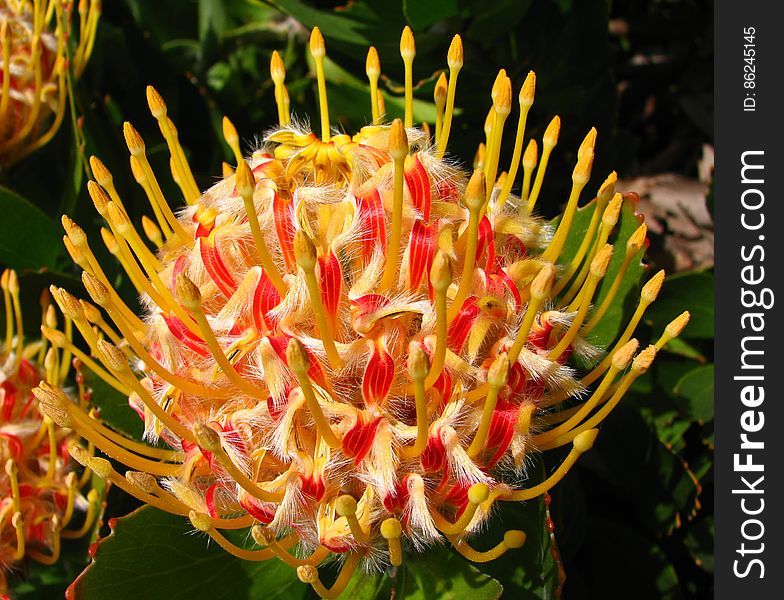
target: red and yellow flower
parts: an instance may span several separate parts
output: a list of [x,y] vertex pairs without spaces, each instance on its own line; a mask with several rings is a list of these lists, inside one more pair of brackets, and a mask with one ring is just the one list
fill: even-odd
[[[526,117],[534,101],[535,75],[530,73],[521,87],[513,156],[507,171],[499,175],[501,139],[513,102],[511,79],[501,70],[492,91],[486,143],[471,174],[444,158],[452,126],[456,82],[463,63],[462,41],[456,35],[448,52],[449,75],[437,85],[435,137],[413,123],[412,71],[416,45],[409,29],[402,34],[401,53],[405,67],[405,118],[386,123],[379,86],[380,66],[375,48],[367,56],[373,122],[352,136],[331,131],[324,73],[325,40],[315,28],[309,41],[320,95],[320,136],[291,120],[283,62],[275,52],[271,65],[280,124],[249,157],[242,157],[237,130],[225,119],[224,133],[237,167],[224,166],[224,178],[202,194],[197,187],[161,97],[148,87],[148,102],[170,151],[173,176],[187,204],[175,215],[152,172],[141,137],[129,123],[124,126],[134,176],[148,196],[154,217],[141,223],[151,249],[131,223],[108,169],[94,157],[90,195],[107,225],[102,237],[140,294],[146,313],[138,318],[113,289],[79,226],[65,217],[66,243],[92,299],[109,315],[112,326],[63,290],[54,291],[61,308],[83,334],[95,358],[80,357],[86,366],[123,393],[144,420],[147,441],[164,441],[172,450],[132,447],[109,437],[104,426],[45,384],[37,392],[48,413],[75,428],[99,449],[128,466],[122,475],[106,460],[74,448],[74,458],[148,504],[185,517],[227,551],[246,560],[283,559],[323,597],[338,597],[359,565],[371,570],[401,564],[407,551],[421,552],[445,539],[469,560],[488,561],[524,543],[525,533],[511,529],[493,549],[475,550],[469,541],[491,515],[494,503],[525,501],[545,494],[594,443],[597,427],[654,359],[657,351],[684,328],[688,312],[670,325],[656,344],[640,350],[632,335],[647,306],[656,299],[665,274],[659,272],[643,287],[637,310],[603,360],[589,335],[619,291],[614,284],[596,307],[593,302],[613,252],[625,254],[619,280],[645,247],[645,225],[617,248],[609,243],[623,204],[612,173],[598,188],[594,216],[586,232],[571,229],[578,203],[591,175],[597,131],[590,130],[579,150],[569,198],[557,228],[532,215],[561,123],[556,116],[543,137],[541,158],[534,140],[523,153]],[[571,445],[567,458],[544,482],[526,483],[526,458],[536,451]],[[317,567],[337,557],[344,565],[332,588],[322,585]],[[254,546],[237,547],[220,531],[250,527]],[[583,244],[567,264],[560,260],[567,238],[578,235]],[[573,367],[572,354],[597,365],[586,374]],[[522,162],[522,196],[511,194]]]

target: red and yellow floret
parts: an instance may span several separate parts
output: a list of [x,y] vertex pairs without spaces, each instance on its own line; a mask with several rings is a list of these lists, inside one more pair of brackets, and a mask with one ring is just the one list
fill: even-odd
[[78,28],[73,26],[73,0],[0,0],[0,164],[7,165],[14,163],[48,142],[58,130],[64,117],[69,86],[69,76],[76,78],[80,76],[92,52],[97,24],[101,11],[101,0],[79,0],[78,5]]
[[[172,175],[187,203],[176,215],[164,197],[146,158],[144,142],[130,123],[124,126],[134,174],[149,198],[155,220],[145,219],[142,229],[157,250],[152,251],[130,222],[107,168],[94,157],[90,195],[107,224],[103,238],[139,292],[146,314],[138,318],[122,301],[97,262],[80,227],[65,217],[66,243],[92,299],[109,314],[113,328],[97,314],[67,312],[86,339],[96,360],[85,364],[130,398],[130,404],[144,419],[147,440],[167,442],[172,453],[158,460],[102,438],[97,423],[80,416],[73,424],[88,440],[129,467],[123,477],[107,461],[75,451],[76,459],[153,506],[184,516],[229,552],[250,561],[279,557],[323,597],[338,597],[359,564],[370,570],[401,564],[406,550],[422,551],[445,540],[471,561],[488,561],[524,543],[525,533],[513,529],[491,550],[475,550],[468,541],[491,516],[495,502],[528,500],[545,494],[593,444],[598,425],[638,377],[649,368],[658,349],[685,326],[688,312],[671,325],[657,344],[640,350],[632,335],[647,306],[657,297],[664,275],[660,272],[644,286],[638,309],[604,358],[590,342],[590,333],[619,290],[615,285],[597,308],[593,301],[614,252],[625,252],[624,272],[646,244],[644,224],[617,250],[608,242],[623,204],[612,173],[598,189],[594,216],[575,258],[560,264],[581,194],[591,176],[596,130],[591,130],[580,147],[570,195],[559,225],[554,228],[532,215],[561,122],[556,117],[544,136],[540,161],[534,143],[523,156],[526,117],[534,99],[535,75],[530,73],[521,87],[514,155],[508,171],[498,175],[503,125],[512,110],[512,83],[502,70],[493,86],[485,149],[471,174],[444,158],[452,122],[456,80],[464,59],[458,35],[448,52],[449,78],[437,85],[435,139],[413,124],[412,67],[416,47],[408,28],[400,41],[406,76],[405,117],[385,124],[379,89],[380,59],[372,47],[367,62],[374,122],[352,136],[331,131],[323,72],[324,40],[316,28],[310,40],[319,92],[320,137],[291,120],[282,60],[274,53],[271,65],[280,124],[249,157],[242,157],[237,130],[225,119],[224,135],[236,158],[236,169],[224,167],[224,179],[200,194],[160,95],[148,87],[148,102],[172,154]],[[565,461],[543,482],[527,484],[526,459],[538,450],[571,445]],[[336,555],[344,562],[332,588],[322,585],[317,567]],[[250,527],[255,547],[236,547],[220,530]],[[522,197],[511,194],[520,162],[524,168]],[[79,301],[60,289],[55,295],[62,306]],[[583,376],[572,355],[596,367]]]
[[[43,340],[26,345],[24,341],[17,274],[8,270],[1,275],[6,325],[4,344],[0,352],[0,447],[2,454],[3,471],[0,475],[0,594],[5,594],[7,585],[5,573],[16,568],[27,558],[49,566],[57,561],[60,554],[61,538],[82,537],[92,530],[99,508],[100,498],[96,491],[86,489],[90,478],[89,470],[79,475],[78,465],[69,454],[69,445],[78,443],[79,438],[73,431],[57,427],[54,419],[43,414],[33,389],[42,382],[61,393],[66,403],[87,410],[89,395],[83,384],[81,376],[77,376],[76,394],[79,399],[72,401],[62,389],[71,365],[70,351],[61,352]],[[57,318],[54,308],[47,299],[43,304],[43,329],[51,329],[64,338],[68,335],[56,330]],[[64,328],[69,332],[71,325],[66,318]],[[76,522],[76,528],[64,529]]]

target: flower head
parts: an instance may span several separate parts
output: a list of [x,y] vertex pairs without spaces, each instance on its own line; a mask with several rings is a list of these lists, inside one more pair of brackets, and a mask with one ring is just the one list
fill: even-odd
[[[5,573],[25,557],[50,566],[59,558],[61,538],[80,537],[92,529],[99,506],[99,494],[91,489],[84,498],[81,491],[89,482],[89,472],[79,478],[74,467],[78,466],[68,453],[68,445],[77,443],[79,438],[71,430],[58,427],[62,420],[44,416],[38,399],[48,393],[62,396],[65,407],[73,404],[61,387],[70,367],[70,353],[61,351],[44,340],[24,345],[17,273],[6,270],[1,277],[6,322],[6,335],[0,354],[0,442],[3,470],[0,474],[0,594],[6,591]],[[68,337],[55,330],[57,323],[54,307],[47,301],[44,305],[44,328],[55,332],[54,337]],[[81,379],[77,377],[81,409],[85,408],[89,396]],[[82,521],[77,512],[86,512],[82,525],[76,529],[64,530],[70,523]],[[40,381],[43,387],[34,394],[33,389]]]
[[[73,31],[71,14],[73,2],[61,0],[0,0],[0,84],[2,91],[0,103],[0,164],[12,164],[48,142],[58,130],[65,114],[69,69],[77,79],[83,70],[92,51],[97,23],[101,10],[101,0],[81,0],[78,4],[79,27],[77,32]],[[75,32],[78,36],[72,41]]]
[[[92,299],[108,313],[116,329],[109,328],[98,312],[71,315],[98,359],[90,367],[118,389],[125,390],[144,423],[148,441],[164,440],[173,450],[168,460],[158,462],[115,447],[93,431],[97,423],[81,419],[74,426],[98,446],[130,467],[123,479],[107,461],[77,453],[77,459],[151,505],[185,516],[229,552],[251,561],[279,557],[325,597],[339,596],[359,563],[369,569],[401,564],[407,551],[421,551],[446,539],[468,559],[484,562],[524,543],[525,533],[513,529],[491,550],[477,551],[467,541],[491,515],[494,502],[530,500],[547,492],[593,444],[599,423],[654,360],[656,351],[685,324],[686,315],[656,345],[640,350],[631,336],[646,307],[656,298],[664,275],[660,272],[644,287],[638,309],[604,360],[590,342],[590,333],[614,299],[615,285],[596,307],[593,300],[614,251],[625,255],[620,278],[645,245],[644,225],[619,249],[608,243],[624,199],[614,192],[614,173],[598,189],[594,218],[587,232],[571,232],[578,201],[591,176],[596,130],[590,131],[579,149],[569,201],[555,229],[532,215],[561,123],[556,116],[543,137],[541,159],[533,141],[523,156],[526,116],[534,100],[535,74],[529,73],[519,93],[515,149],[508,172],[499,174],[501,139],[513,102],[512,83],[503,70],[493,85],[485,148],[471,174],[444,158],[452,126],[456,82],[464,56],[458,35],[448,52],[449,77],[437,85],[435,139],[413,123],[412,71],[415,38],[407,28],[400,42],[406,75],[405,117],[386,124],[378,84],[381,61],[372,47],[367,62],[373,123],[352,136],[331,131],[324,73],[325,40],[315,28],[310,41],[319,92],[320,136],[291,120],[283,61],[274,53],[271,68],[280,123],[250,157],[242,157],[237,130],[225,119],[223,133],[236,158],[236,169],[224,166],[224,178],[201,195],[197,188],[160,95],[148,87],[148,102],[170,149],[172,174],[188,205],[176,215],[163,196],[135,128],[124,125],[134,175],[147,194],[156,220],[144,219],[143,230],[158,252],[151,251],[131,223],[107,168],[94,157],[90,195],[107,224],[103,237],[139,292],[147,312],[140,319],[123,303],[97,262],[81,229],[65,217],[66,243]],[[542,483],[526,485],[526,458],[537,450],[571,445],[564,463]],[[343,569],[331,589],[321,583],[317,566],[335,554],[343,558]],[[250,526],[255,549],[235,546],[220,531]],[[565,243],[574,234],[584,241],[569,264],[559,263]],[[584,375],[570,364],[574,354],[597,366]],[[521,197],[511,194],[520,162],[524,170]]]

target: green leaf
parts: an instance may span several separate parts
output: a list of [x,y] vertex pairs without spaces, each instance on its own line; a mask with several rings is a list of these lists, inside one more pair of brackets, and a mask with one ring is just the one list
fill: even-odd
[[689,323],[680,336],[685,339],[712,339],[714,335],[714,278],[712,273],[708,271],[681,273],[666,278],[659,296],[646,313],[646,320],[651,321],[654,327],[654,332],[658,335],[670,321],[687,309],[691,314]]
[[277,560],[254,562],[240,560],[209,541],[203,534],[194,535],[192,527],[184,517],[172,515],[150,507],[144,507],[112,523],[112,534],[99,541],[92,564],[79,576],[70,589],[72,596],[81,600],[136,600],[140,598],[166,598],[170,600],[189,600],[193,598],[231,598],[235,600],[262,598],[266,600],[296,600],[310,597],[310,588],[299,581],[294,569]]
[[[639,285],[645,269],[641,261],[644,249],[637,256],[633,257],[613,300],[601,319],[588,336],[589,341],[602,348],[607,348],[625,326],[639,300]],[[640,225],[641,218],[636,211],[636,200],[628,195],[624,200],[619,221],[609,241],[615,248],[607,271],[599,286],[593,304],[598,308],[618,277],[624,260],[626,243],[629,238]],[[577,210],[566,242],[558,262],[567,265],[576,254],[590,223],[595,207],[595,199]],[[552,226],[556,227],[560,221],[560,216],[552,221]],[[569,290],[568,284],[564,289]]]
[[459,9],[457,0],[432,0],[426,3],[419,0],[403,0],[403,12],[408,22],[415,31],[427,28],[437,22],[454,16],[458,13]]
[[62,264],[64,252],[60,233],[50,218],[28,200],[7,188],[0,186],[0,247],[0,263],[12,268],[37,270],[43,268],[55,270]]
[[714,364],[701,366],[690,371],[679,380],[674,388],[675,394],[682,399],[687,413],[692,418],[702,423],[712,419],[714,415]]
[[352,44],[367,46],[368,42],[363,32],[365,28],[364,24],[346,17],[338,13],[322,11],[311,7],[298,0],[275,0],[270,3],[280,10],[292,16],[308,28],[318,26],[327,39],[338,40]]
[[115,430],[135,439],[141,439],[144,428],[143,422],[138,415],[128,404],[128,398],[110,386],[86,367],[81,368],[85,378],[86,385],[92,390],[91,403],[99,408],[101,420]]
[[385,573],[370,576],[358,571],[347,589],[341,597],[347,600],[384,600],[392,597],[401,600],[460,600],[469,596],[474,600],[495,600],[500,598],[504,589],[498,581],[480,571],[473,565],[447,548],[437,547],[420,554],[412,550],[408,552],[404,549],[404,561],[401,567],[391,569]]

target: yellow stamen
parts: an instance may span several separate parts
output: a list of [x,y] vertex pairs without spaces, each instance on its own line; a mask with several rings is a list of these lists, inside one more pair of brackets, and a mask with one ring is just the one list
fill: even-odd
[[256,184],[255,178],[249,166],[245,160],[239,160],[235,176],[237,190],[242,198],[244,206],[259,258],[265,271],[281,297],[285,296],[288,287],[283,280],[269,252],[260,227],[254,199],[254,192]]
[[559,116],[555,116],[548,126],[543,136],[542,149],[542,154],[536,174],[532,190],[528,199],[528,212],[532,213],[534,209],[540,193],[550,155],[552,151],[557,144],[561,125]]
[[599,307],[594,311],[591,319],[586,325],[582,333],[586,335],[599,323],[615,298],[631,262],[638,253],[644,247],[647,231],[647,226],[643,223],[630,237],[627,242],[625,255],[621,266],[614,279],[611,287],[608,291]]
[[306,350],[299,340],[292,337],[288,344],[286,352],[287,364],[297,378],[318,432],[326,444],[331,448],[340,447],[340,441],[332,430],[330,425],[316,397],[308,372],[310,368],[310,359]]
[[482,209],[485,203],[487,181],[484,174],[481,170],[475,170],[472,175],[467,185],[464,196],[464,203],[469,210],[469,220],[465,233],[467,237],[464,261],[459,286],[450,306],[447,319],[449,323],[456,317],[463,305],[472,287],[472,281],[476,263],[476,257],[478,242],[478,232]]
[[[499,208],[503,207],[514,184],[521,159],[527,118],[528,113],[534,101],[534,96],[536,79],[534,71],[529,71],[521,89],[519,95],[519,104],[520,110],[513,154],[507,176],[505,180],[498,198],[497,203]],[[530,172],[529,170],[528,180],[530,185]]]
[[21,500],[18,483],[18,468],[15,461],[10,458],[6,462],[5,467],[5,471],[8,477],[11,489],[11,495],[14,511],[19,513],[21,506]]
[[404,175],[405,158],[408,154],[409,148],[406,132],[400,119],[395,119],[390,126],[389,135],[389,154],[394,162],[394,190],[392,214],[384,273],[379,287],[383,291],[391,291],[397,279],[402,230]]
[[298,229],[294,237],[293,245],[296,263],[302,269],[315,318],[328,360],[333,369],[338,370],[343,366],[343,361],[338,352],[335,343],[332,326],[325,309],[316,272],[317,258],[317,250],[310,236],[302,229]]
[[371,102],[371,108],[373,124],[378,124],[380,120],[378,93],[378,82],[381,71],[378,53],[375,47],[371,46],[368,51],[366,59],[366,72],[369,82]]
[[46,565],[53,565],[59,559],[61,547],[61,538],[60,534],[61,524],[60,519],[57,515],[53,515],[51,522],[52,533],[51,540],[51,554],[47,555],[34,550],[27,551],[27,556],[40,563]]
[[408,348],[408,372],[414,384],[417,435],[414,445],[402,449],[402,457],[406,459],[413,459],[419,457],[427,446],[427,442],[429,425],[427,415],[427,402],[425,392],[425,382],[429,368],[427,356],[419,342],[411,341]]
[[469,545],[466,541],[455,536],[447,536],[450,541],[457,552],[470,561],[480,563],[489,562],[498,558],[508,550],[522,547],[526,539],[526,535],[523,531],[517,530],[510,530],[505,533],[502,541],[490,550],[482,552],[476,550]]
[[10,355],[13,349],[14,326],[13,325],[13,311],[8,284],[11,271],[7,269],[3,271],[0,281],[0,284],[2,288],[4,301],[4,307],[6,323],[5,342],[4,350],[6,355]]
[[350,552],[341,569],[339,574],[331,588],[326,588],[320,580],[317,568],[311,565],[305,565],[297,567],[297,574],[300,580],[305,583],[309,583],[320,597],[329,600],[335,600],[344,592],[359,564],[360,556],[359,552]]
[[413,62],[416,52],[414,37],[410,27],[406,26],[403,31],[400,42],[400,51],[404,64],[405,111],[404,116],[404,123],[406,128],[413,127]]
[[613,247],[608,244],[598,253],[592,262],[589,276],[584,287],[583,299],[569,328],[560,340],[558,344],[552,349],[548,355],[548,359],[553,360],[557,360],[560,356],[569,346],[579,333],[581,326],[589,308],[595,291],[599,283],[606,273],[612,255]]
[[436,109],[435,134],[435,143],[437,145],[442,133],[444,114],[444,109],[446,102],[448,83],[445,73],[442,72],[437,81],[434,91],[434,101]]
[[87,495],[88,506],[82,526],[76,530],[68,530],[60,532],[61,537],[67,539],[78,539],[85,536],[93,527],[100,508],[100,494],[92,488]]
[[314,27],[311,33],[309,46],[311,55],[315,61],[321,121],[322,142],[330,142],[330,128],[326,84],[324,70],[324,59],[326,52],[324,39],[318,27]]
[[158,122],[163,136],[167,144],[172,161],[173,173],[176,181],[180,187],[187,204],[194,204],[201,195],[190,168],[181,145],[180,145],[176,131],[171,125],[167,115],[167,107],[162,97],[152,86],[148,86],[146,91],[148,104],[151,112]]
[[658,352],[666,343],[679,336],[682,331],[688,323],[690,319],[690,315],[689,311],[685,311],[666,326],[665,331],[656,343],[655,347]]
[[487,500],[490,496],[490,490],[486,483],[480,482],[472,485],[468,490],[467,494],[468,504],[463,511],[460,517],[453,523],[446,520],[441,514],[436,511],[431,511],[434,523],[437,529],[448,536],[453,535],[461,535],[470,524],[474,517],[479,506]]
[[425,390],[432,387],[439,378],[444,367],[447,347],[448,325],[448,319],[446,303],[447,299],[447,292],[452,280],[451,266],[448,255],[443,250],[438,250],[433,261],[430,272],[430,283],[433,289],[436,315],[436,340],[434,354],[430,369],[424,383]]
[[240,147],[240,142],[238,133],[235,127],[228,117],[224,116],[222,122],[222,130],[225,141],[226,141],[233,153],[237,164],[242,160],[242,153]]
[[531,488],[511,492],[509,495],[498,498],[507,501],[525,501],[539,496],[546,493],[562,479],[576,462],[582,454],[586,452],[592,447],[598,433],[598,429],[588,429],[574,436],[573,441],[573,448],[555,471],[543,482]]
[[15,562],[21,560],[25,553],[24,522],[21,513],[17,511],[12,517],[12,524],[16,531],[16,549],[12,556]]
[[472,458],[476,458],[484,448],[486,443],[499,392],[506,383],[509,376],[510,362],[508,357],[504,352],[497,357],[489,368],[487,378],[489,386],[488,393],[483,408],[481,419],[477,431],[473,440],[467,451],[468,455]]
[[142,217],[142,227],[146,237],[159,249],[163,246],[163,239],[161,231],[155,223],[144,214]]
[[593,162],[593,150],[590,146],[579,160],[573,172],[572,179],[572,187],[568,201],[561,218],[555,235],[541,257],[552,262],[557,262],[570,231],[581,192],[589,180]]
[[382,537],[387,540],[388,546],[389,558],[391,565],[396,567],[402,565],[402,547],[400,539],[402,535],[402,527],[400,521],[393,516],[384,520],[380,526],[380,532]]
[[532,281],[530,287],[530,292],[531,296],[523,320],[513,343],[508,352],[509,361],[513,364],[517,361],[519,355],[527,341],[530,329],[537,315],[539,309],[546,299],[550,298],[555,270],[551,264],[545,264]]
[[501,148],[501,144],[504,123],[511,112],[512,92],[511,81],[502,69],[503,75],[497,79],[492,91],[493,103],[493,120],[490,141],[484,170],[486,183],[485,206],[482,213],[487,212],[487,207],[495,185]]
[[331,554],[327,548],[321,545],[314,550],[308,558],[304,559],[300,559],[293,556],[288,552],[286,547],[290,538],[285,538],[286,543],[284,544],[277,540],[274,533],[267,527],[257,524],[252,527],[251,534],[255,542],[263,548],[269,548],[279,560],[290,566],[295,568],[300,566],[309,565],[316,566]]
[[352,534],[356,542],[361,544],[365,544],[369,542],[370,536],[368,532],[364,531],[357,517],[357,503],[356,499],[349,495],[345,494],[338,497],[335,501],[335,510],[337,515],[346,518]]
[[441,133],[437,147],[436,157],[441,159],[445,153],[449,137],[454,109],[455,94],[458,74],[463,65],[463,50],[462,41],[459,35],[455,35],[448,50],[447,61],[449,68],[449,80],[448,84],[446,106],[444,116],[444,120]]
[[196,529],[208,534],[219,546],[234,556],[243,560],[258,562],[268,560],[275,557],[275,553],[271,549],[255,550],[249,550],[236,546],[222,535],[215,527],[212,518],[207,514],[190,511],[189,515],[189,519]]

